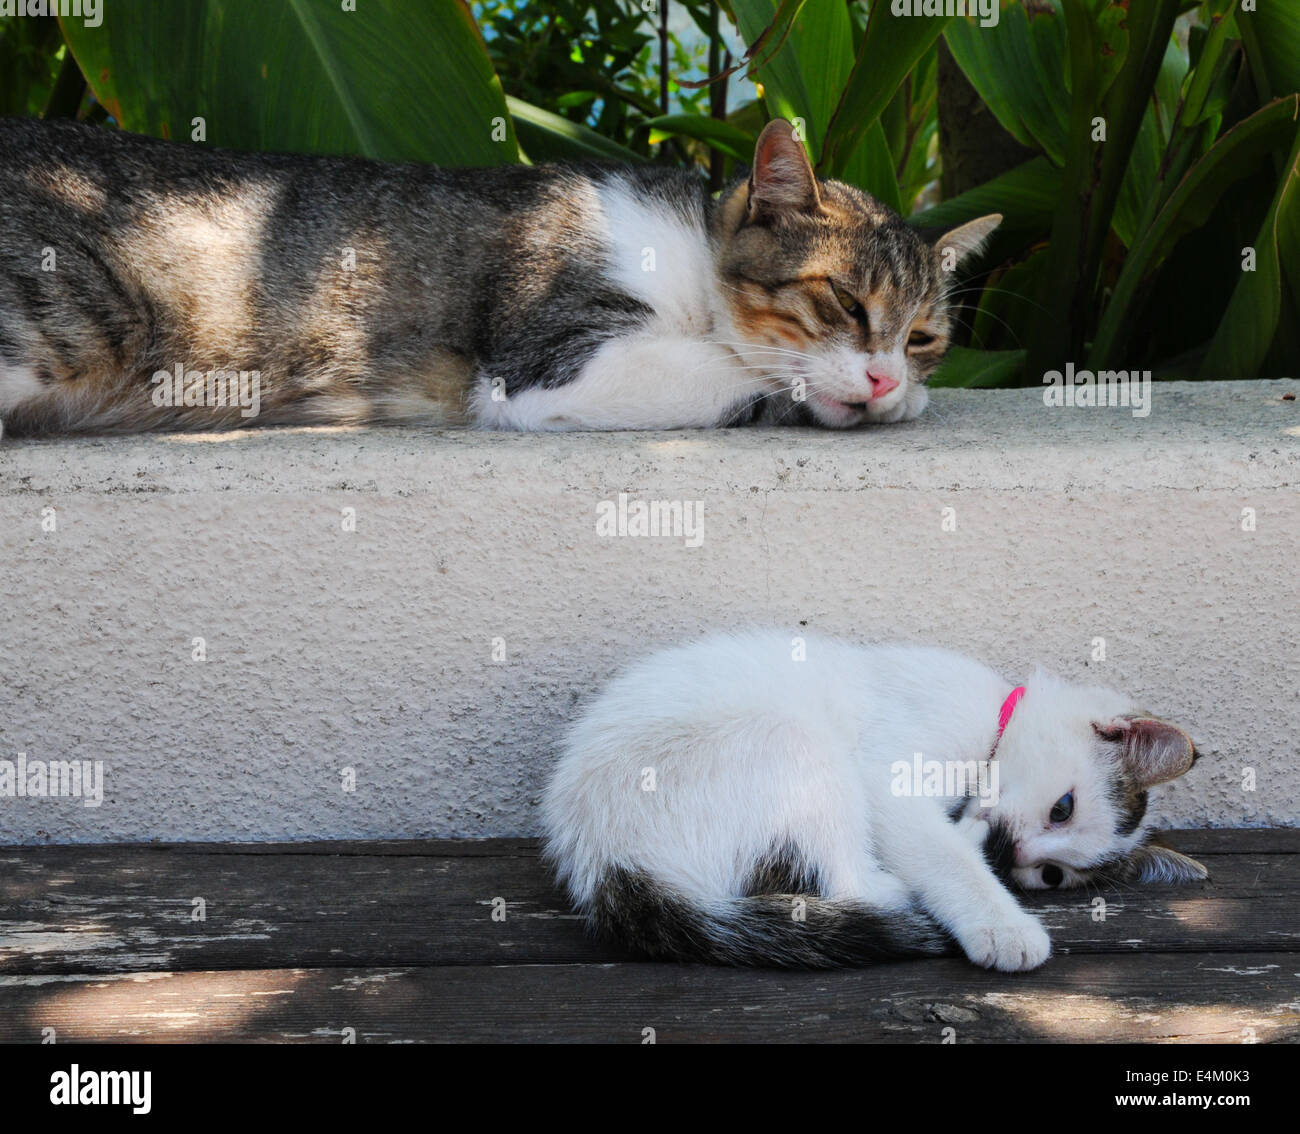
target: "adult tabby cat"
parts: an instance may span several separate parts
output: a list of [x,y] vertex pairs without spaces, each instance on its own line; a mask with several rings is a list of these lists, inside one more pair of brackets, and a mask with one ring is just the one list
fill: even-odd
[[1200,863],[1152,842],[1146,816],[1149,789],[1186,773],[1197,754],[1184,731],[1139,711],[1119,692],[1071,685],[1040,673],[1018,688],[978,661],[945,650],[911,646],[864,647],[805,635],[801,661],[786,634],[750,631],[654,654],[611,682],[573,727],[542,802],[547,853],[574,902],[594,928],[656,957],[734,964],[821,967],[945,952],[954,940],[973,963],[1006,971],[1035,968],[1050,956],[1050,939],[1039,921],[1020,907],[1004,880],[1028,889],[1081,885],[1091,880],[1180,882],[1207,876]]
[[227,428],[257,424],[410,421],[526,430],[706,427],[761,421],[842,426],[915,417],[927,403],[924,383],[949,345],[948,270],[982,244],[1001,218],[972,220],[931,247],[882,204],[848,185],[816,179],[789,123],[773,121],[760,136],[752,174],[714,201],[694,174],[657,167],[552,166],[451,169],[332,158],[233,153],[59,122],[0,120],[0,418],[10,434]]

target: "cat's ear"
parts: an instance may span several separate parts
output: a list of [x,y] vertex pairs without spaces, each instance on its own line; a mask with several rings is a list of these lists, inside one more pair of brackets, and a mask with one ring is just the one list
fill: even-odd
[[1143,790],[1174,779],[1188,771],[1198,756],[1192,739],[1180,728],[1153,717],[1119,717],[1105,725],[1095,724],[1094,728],[1101,737],[1122,744],[1122,762],[1138,788]]
[[1171,848],[1153,843],[1135,849],[1129,857],[1133,872],[1132,880],[1141,883],[1180,884],[1205,880],[1208,876],[1208,869],[1198,861]]
[[815,176],[803,144],[796,136],[790,123],[781,118],[768,123],[757,140],[749,185],[747,219],[754,220],[790,212],[815,212],[820,206],[820,197]]
[[937,237],[933,242],[936,251],[947,267],[954,267],[969,257],[981,251],[992,234],[1003,220],[1002,214],[991,214],[967,222]]

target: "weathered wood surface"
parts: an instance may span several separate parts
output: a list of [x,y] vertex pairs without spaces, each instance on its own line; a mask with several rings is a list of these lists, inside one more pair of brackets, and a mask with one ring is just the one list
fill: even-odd
[[[0,848],[0,1040],[32,1040],[52,1026],[60,1039],[239,1040],[314,1039],[336,1043],[350,1026],[360,1041],[534,1039],[640,1041],[642,1028],[655,1027],[659,1039],[908,1040],[937,1043],[948,1026],[960,1040],[1300,1040],[1300,831],[1179,831],[1169,841],[1208,864],[1212,878],[1202,885],[1038,894],[1026,899],[1051,929],[1057,955],[1039,972],[1012,976],[982,972],[955,958],[825,974],[775,973],[641,963],[588,938],[555,890],[530,840],[254,845]],[[492,920],[494,899],[505,899],[506,919]],[[193,920],[194,898],[205,902],[205,919]]]
[[1058,958],[1034,973],[1010,976],[984,972],[955,959],[823,973],[786,973],[653,964],[270,970],[122,975],[0,978],[0,1041],[34,1042],[51,1026],[60,1043],[131,1040],[152,1042],[307,1041],[341,1043],[350,1027],[356,1042],[642,1042],[651,1027],[657,1042],[990,1042],[1295,1042],[1300,1035],[1295,966],[1273,954],[1155,955]]
[[[468,853],[482,848],[434,842],[408,854],[305,853],[294,845],[272,854],[267,848],[87,848],[55,847],[0,850],[0,973],[46,973],[390,965],[556,964],[626,960],[626,953],[586,937],[530,844],[499,843],[494,854]],[[1058,952],[1300,950],[1300,854],[1203,854],[1212,878],[1206,883],[1175,888],[1147,887],[1029,895],[1025,902],[1045,919]],[[494,899],[504,899],[505,921],[492,920]],[[204,901],[204,920],[193,919],[195,898]]]

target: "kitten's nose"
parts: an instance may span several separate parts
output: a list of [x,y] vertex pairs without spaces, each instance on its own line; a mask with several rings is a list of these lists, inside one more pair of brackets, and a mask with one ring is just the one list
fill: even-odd
[[898,387],[899,383],[892,378],[884,375],[879,375],[868,372],[867,377],[872,386],[871,401],[884,396]]

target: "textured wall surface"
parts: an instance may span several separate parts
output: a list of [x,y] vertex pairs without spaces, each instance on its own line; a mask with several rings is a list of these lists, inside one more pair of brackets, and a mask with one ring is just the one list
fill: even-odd
[[[394,430],[326,430],[0,443],[0,759],[104,761],[105,801],[0,798],[0,842],[520,835],[535,833],[537,798],[559,731],[586,693],[633,653],[712,628],[754,623],[947,645],[976,654],[1016,678],[1038,662],[1067,676],[1125,687],[1196,735],[1206,759],[1164,796],[1159,810],[1172,823],[1221,825],[1300,824],[1300,582],[1300,410],[1293,381],[1159,386],[1149,418],[1121,409],[1045,408],[1040,391],[940,392],[922,421],[843,434],[798,431],[540,436]],[[597,535],[599,506],[620,494],[702,506],[704,539]],[[196,637],[206,640],[206,661],[191,660]],[[1243,790],[1243,768],[1254,768],[1257,790]],[[344,769],[355,770],[356,791],[342,790]]]

